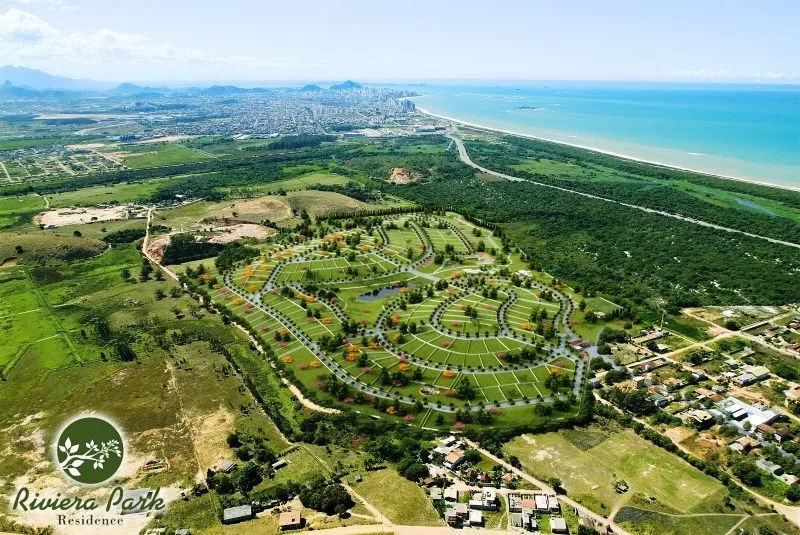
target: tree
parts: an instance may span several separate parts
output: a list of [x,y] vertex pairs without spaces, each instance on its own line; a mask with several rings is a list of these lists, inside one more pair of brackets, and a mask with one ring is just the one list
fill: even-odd
[[241,444],[239,437],[237,433],[231,433],[227,436],[226,440],[227,444],[230,448],[237,448],[242,445]]
[[244,493],[249,492],[254,487],[262,481],[259,468],[255,463],[250,462],[245,464],[235,472],[232,479],[235,487],[240,491]]
[[473,464],[478,464],[483,460],[479,452],[473,449],[467,449],[464,453],[464,461]]
[[76,231],[73,231],[73,236],[78,238],[82,237],[82,233],[78,230],[74,230]]
[[22,246],[18,245],[16,245],[15,248],[16,254],[20,255],[23,254],[24,250]]
[[797,483],[790,485],[786,492],[786,498],[793,502],[800,501],[800,484]]
[[154,295],[154,296],[156,300],[161,300],[165,298],[166,294],[163,289],[159,288],[155,290]]
[[131,279],[131,273],[129,268],[126,267],[122,269],[120,273],[122,278],[124,282],[129,282]]

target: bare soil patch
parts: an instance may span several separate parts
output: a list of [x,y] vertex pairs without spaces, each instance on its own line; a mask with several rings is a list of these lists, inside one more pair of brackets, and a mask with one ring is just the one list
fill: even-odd
[[217,227],[211,228],[215,234],[207,241],[213,243],[217,243],[226,244],[241,238],[248,238],[265,239],[276,232],[274,229],[260,225],[247,223],[249,224],[238,224],[229,226]]
[[113,207],[101,208],[65,208],[52,210],[41,213],[34,217],[34,224],[42,224],[46,227],[59,227],[63,226],[90,223],[96,221],[104,221],[124,219],[128,219],[128,211],[132,209],[132,206],[122,205]]
[[233,217],[234,211],[239,215],[255,215],[264,216],[260,219],[268,219],[271,221],[282,221],[293,217],[292,209],[286,202],[285,197],[277,196],[267,196],[238,202],[232,207],[225,208],[220,214],[219,217]]
[[421,174],[415,171],[410,171],[402,167],[392,168],[388,181],[392,183],[399,184],[406,184],[419,179],[422,177]]

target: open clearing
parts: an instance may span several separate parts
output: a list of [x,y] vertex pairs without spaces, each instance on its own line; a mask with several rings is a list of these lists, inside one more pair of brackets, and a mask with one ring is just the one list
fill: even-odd
[[[679,458],[664,451],[641,438],[630,430],[626,430],[598,436],[589,443],[600,442],[587,449],[577,447],[585,437],[579,435],[568,438],[564,432],[522,436],[505,445],[505,451],[509,454],[518,456],[526,470],[540,478],[559,477],[570,496],[602,514],[607,514],[613,509],[627,502],[630,495],[636,493],[655,496],[658,502],[665,504],[679,511],[687,512],[709,497],[724,491],[724,487],[716,480],[704,474]],[[628,482],[631,491],[625,494],[617,494],[614,489],[614,478]],[[572,431],[576,433],[588,435],[589,431]]]
[[396,470],[390,468],[364,474],[362,482],[353,484],[353,489],[369,503],[380,510],[392,523],[404,525],[442,526],[442,524],[427,495],[420,487],[399,475]]

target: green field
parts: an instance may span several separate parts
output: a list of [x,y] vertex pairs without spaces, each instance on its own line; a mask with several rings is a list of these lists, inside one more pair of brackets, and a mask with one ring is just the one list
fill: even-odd
[[442,526],[442,522],[434,509],[430,500],[425,491],[417,485],[400,476],[394,469],[390,468],[364,474],[362,483],[353,483],[353,489],[368,502],[377,508],[392,522],[401,525]]
[[[704,474],[679,458],[644,440],[630,430],[614,432],[577,430],[569,432],[548,433],[543,435],[524,435],[507,444],[504,448],[507,454],[517,456],[527,471],[540,478],[559,477],[570,496],[599,513],[607,514],[615,508],[624,505],[634,493],[654,496],[658,502],[684,513],[701,508],[704,501],[724,493],[724,487],[716,480]],[[625,494],[617,494],[614,489],[615,477],[628,483],[630,490]]]
[[209,156],[199,151],[188,148],[178,144],[142,144],[138,145],[124,145],[119,149],[124,152],[123,161],[126,166],[132,169],[163,166],[197,162],[209,160]]

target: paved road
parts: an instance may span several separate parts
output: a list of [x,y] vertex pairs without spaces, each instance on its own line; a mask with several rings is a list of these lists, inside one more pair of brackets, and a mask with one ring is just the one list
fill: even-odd
[[536,181],[513,176],[488,169],[473,162],[470,158],[461,140],[454,136],[448,136],[456,143],[461,161],[481,171],[510,181],[530,183],[539,186],[553,189],[593,199],[611,203],[646,212],[672,218],[715,229],[747,236],[753,238],[764,240],[772,243],[800,249],[800,244],[767,237],[715,224],[685,216],[618,201],[613,199]]

